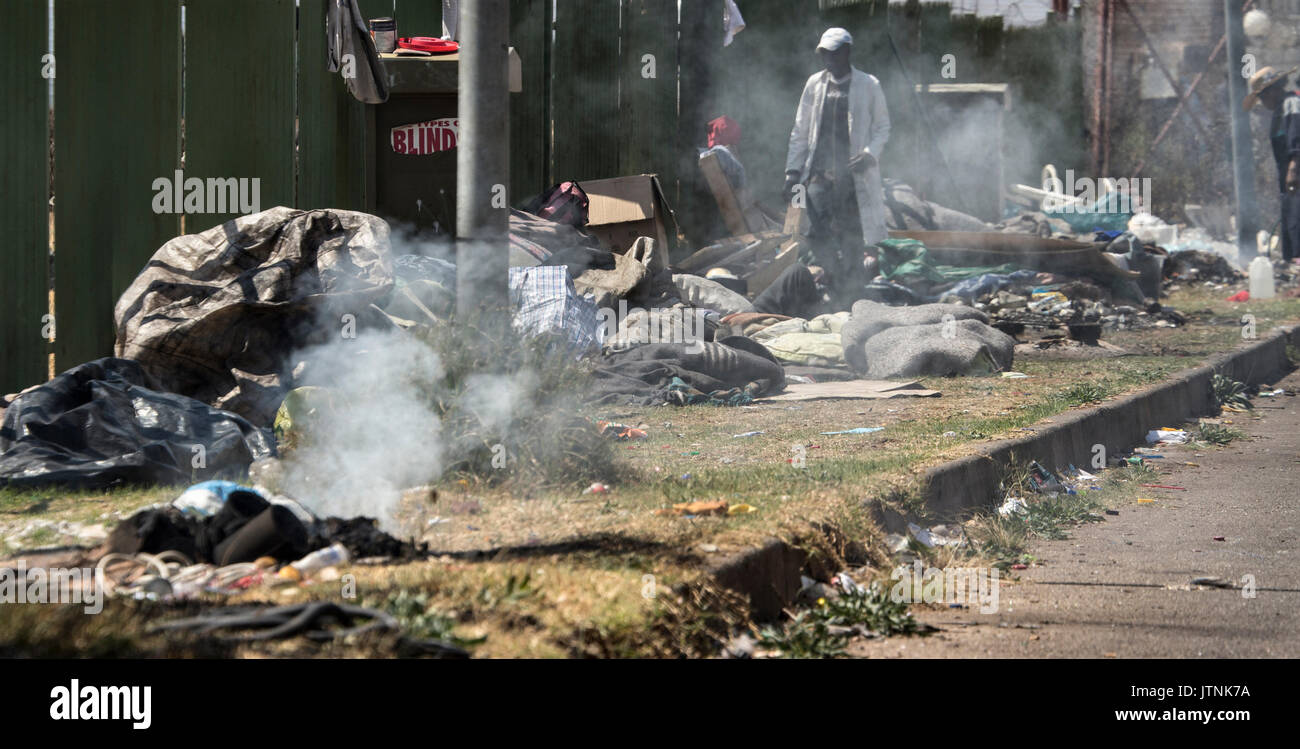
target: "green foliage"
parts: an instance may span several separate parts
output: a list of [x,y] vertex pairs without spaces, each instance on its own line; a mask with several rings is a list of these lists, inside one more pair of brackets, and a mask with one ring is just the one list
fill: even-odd
[[1222,425],[1217,424],[1201,423],[1198,427],[1196,435],[1198,441],[1221,446],[1226,445],[1237,439],[1245,438],[1245,434],[1238,430]]
[[763,646],[777,650],[786,658],[833,658],[842,655],[849,638],[860,628],[882,635],[910,635],[919,633],[919,625],[909,612],[907,603],[893,601],[886,587],[877,581],[866,587],[843,593],[836,597],[818,601],[813,607],[797,613],[785,627],[765,627],[760,633],[759,641]]
[[532,596],[536,594],[536,589],[531,587],[531,575],[525,574],[521,577],[511,574],[502,590],[498,592],[490,586],[483,586],[480,590],[478,596],[479,602],[488,607],[494,607],[503,603],[514,603]]
[[448,454],[453,460],[447,472],[476,476],[494,482],[512,478],[536,484],[581,484],[615,477],[612,442],[600,434],[596,426],[576,413],[591,377],[589,366],[579,361],[559,340],[543,338],[520,339],[516,334],[461,321],[432,328],[422,338],[438,355],[444,373],[440,381],[427,384],[426,393],[441,421]]
[[1247,387],[1242,383],[1218,374],[1214,374],[1211,381],[1212,397],[1216,407],[1231,406],[1249,409],[1253,406],[1247,396]]
[[763,647],[779,651],[782,657],[796,659],[826,659],[839,657],[844,654],[847,638],[843,635],[832,631],[825,619],[815,616],[815,611],[801,611],[784,627],[764,627],[759,634],[759,642]]
[[1103,401],[1111,395],[1110,390],[1105,386],[1092,383],[1078,383],[1062,391],[1056,396],[1058,400],[1069,406],[1079,406]]
[[1063,494],[1029,504],[1023,514],[1013,514],[1008,520],[1013,523],[1021,522],[1029,533],[1040,538],[1055,540],[1067,537],[1066,528],[1089,522],[1098,522],[1101,518],[1095,511],[1101,507],[1085,493],[1076,495]]
[[456,635],[454,631],[456,624],[454,619],[439,612],[430,604],[427,594],[402,590],[388,596],[378,607],[394,616],[402,626],[405,634],[413,638],[438,640],[462,647],[472,647],[483,643],[487,638],[463,638]]
[[913,634],[918,630],[917,622],[908,611],[907,603],[894,601],[887,592],[886,588],[877,581],[867,587],[848,592],[828,601],[816,610],[832,625],[846,627],[860,626],[882,635]]

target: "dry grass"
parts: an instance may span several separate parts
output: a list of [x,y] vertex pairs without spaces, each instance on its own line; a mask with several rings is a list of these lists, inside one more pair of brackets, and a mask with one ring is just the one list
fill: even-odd
[[[1236,305],[1219,301],[1231,291],[1181,293],[1167,303],[1193,315],[1195,323],[1184,328],[1110,335],[1107,340],[1136,354],[1119,358],[1077,361],[1025,360],[1016,366],[1030,378],[926,379],[924,385],[943,392],[942,398],[766,404],[737,408],[631,408],[588,410],[581,415],[647,425],[648,440],[615,444],[615,470],[621,478],[608,493],[583,494],[585,482],[491,484],[468,477],[443,482],[438,502],[405,529],[429,542],[440,559],[393,567],[355,568],[360,598],[377,602],[396,590],[422,591],[435,609],[454,620],[458,636],[487,638],[474,654],[491,657],[694,655],[715,651],[724,631],[744,621],[742,604],[709,586],[706,569],[724,556],[774,536],[812,549],[831,567],[850,555],[874,564],[882,563],[880,535],[863,500],[876,497],[905,511],[919,512],[917,480],[924,468],[969,454],[981,442],[1014,436],[1080,404],[1088,394],[1062,395],[1082,381],[1113,397],[1149,386],[1214,354],[1243,344],[1237,320],[1249,311],[1261,336],[1280,321],[1300,317],[1300,299]],[[177,488],[79,494],[0,490],[0,526],[42,518],[88,520],[176,496]],[[752,514],[690,518],[656,515],[654,511],[682,501],[720,499],[757,508]],[[504,601],[490,593],[526,576],[534,594]],[[862,426],[886,427],[875,434],[826,436],[819,433]],[[338,595],[331,586],[313,586],[296,597]],[[654,575],[657,597],[641,596],[645,575]],[[788,462],[796,445],[804,448],[805,468]],[[279,589],[245,595],[285,601]],[[1004,528],[1008,549],[1024,542]],[[732,435],[753,431],[765,434],[741,439]],[[346,649],[319,652],[346,656]]]

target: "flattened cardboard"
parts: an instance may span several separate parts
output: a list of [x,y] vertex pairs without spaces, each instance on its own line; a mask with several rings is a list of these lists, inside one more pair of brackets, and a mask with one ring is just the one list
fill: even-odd
[[919,381],[901,382],[874,380],[848,380],[816,383],[789,383],[783,393],[758,399],[755,402],[783,402],[828,399],[886,399],[900,397],[933,397],[941,395],[940,391],[924,389]]

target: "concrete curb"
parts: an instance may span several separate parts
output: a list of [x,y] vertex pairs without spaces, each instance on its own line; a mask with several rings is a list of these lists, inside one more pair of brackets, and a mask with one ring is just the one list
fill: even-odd
[[[1210,358],[1204,365],[1178,373],[1169,380],[1142,391],[1096,407],[1062,413],[1039,423],[1035,432],[1023,437],[982,444],[975,454],[931,468],[924,475],[926,508],[937,517],[953,520],[977,508],[988,506],[998,487],[1001,469],[1010,463],[1013,453],[1019,460],[1036,460],[1048,468],[1090,467],[1096,445],[1102,445],[1109,456],[1144,443],[1147,431],[1212,412],[1210,380],[1217,373],[1248,384],[1268,383],[1292,368],[1286,354],[1288,345],[1300,346],[1300,327],[1286,326],[1273,331],[1255,344]],[[725,559],[711,570],[717,583],[749,597],[754,615],[760,619],[776,618],[800,588],[800,574],[808,560],[806,552],[775,538],[762,545]],[[907,521],[902,516],[881,516],[885,527],[895,532]]]

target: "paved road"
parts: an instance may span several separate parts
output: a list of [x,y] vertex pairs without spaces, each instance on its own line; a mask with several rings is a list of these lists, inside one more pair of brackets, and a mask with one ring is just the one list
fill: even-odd
[[[1020,573],[1020,581],[1000,585],[998,613],[980,614],[978,608],[919,612],[919,618],[944,629],[929,638],[898,638],[856,644],[850,652],[865,657],[1235,657],[1300,657],[1300,449],[1300,397],[1256,398],[1257,418],[1237,417],[1234,426],[1251,437],[1220,449],[1168,448],[1165,460],[1151,460],[1164,474],[1157,483],[1185,487],[1186,491],[1142,489],[1157,502],[1119,507],[1119,515],[1074,530],[1068,540],[1037,542],[1030,550],[1042,563]],[[1241,590],[1190,588],[1192,578],[1211,575],[1240,585],[1247,574],[1255,576],[1255,598],[1246,598]],[[1290,390],[1300,389],[1300,371],[1277,384]],[[1181,465],[1182,460],[1198,463],[1199,467]]]

